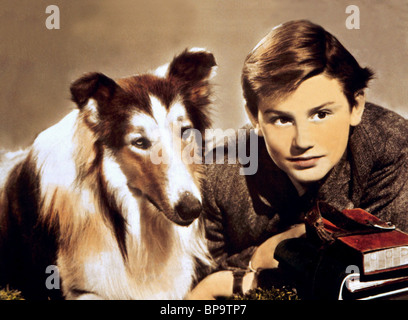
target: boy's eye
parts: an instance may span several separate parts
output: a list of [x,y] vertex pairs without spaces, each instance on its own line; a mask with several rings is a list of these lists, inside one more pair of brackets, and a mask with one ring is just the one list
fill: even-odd
[[312,120],[322,120],[326,118],[327,118],[327,117],[330,113],[327,111],[319,111],[312,116]]
[[276,118],[272,118],[271,121],[273,124],[280,126],[283,126],[288,125],[292,123],[292,120],[290,118],[284,117],[278,117]]

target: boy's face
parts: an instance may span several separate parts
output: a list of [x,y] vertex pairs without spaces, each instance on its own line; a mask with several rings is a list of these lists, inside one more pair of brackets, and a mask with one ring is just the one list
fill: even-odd
[[278,167],[286,173],[297,188],[322,179],[339,161],[345,152],[348,142],[350,126],[354,126],[360,123],[365,101],[363,95],[356,96],[357,104],[351,111],[339,81],[321,74],[306,80],[291,94],[281,101],[273,101],[267,98],[260,99],[257,126],[260,134],[264,137],[269,155]]

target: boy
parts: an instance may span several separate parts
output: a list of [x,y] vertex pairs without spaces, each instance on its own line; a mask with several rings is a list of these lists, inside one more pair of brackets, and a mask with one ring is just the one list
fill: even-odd
[[339,210],[356,207],[364,209],[385,221],[390,221],[402,230],[408,231],[408,221],[406,214],[408,203],[408,121],[393,112],[366,102],[364,91],[373,74],[368,68],[362,68],[336,38],[321,27],[308,21],[301,20],[288,22],[273,29],[250,53],[245,61],[242,76],[242,82],[247,113],[259,137],[259,168],[254,176],[239,176],[239,165],[208,165],[204,190],[204,213],[207,236],[211,252],[217,263],[217,268],[196,286],[188,298],[196,299],[230,295],[241,290],[246,291],[254,284],[254,270],[276,268],[278,263],[273,257],[275,247],[282,239],[301,236],[305,230],[300,218],[318,200],[325,201]]

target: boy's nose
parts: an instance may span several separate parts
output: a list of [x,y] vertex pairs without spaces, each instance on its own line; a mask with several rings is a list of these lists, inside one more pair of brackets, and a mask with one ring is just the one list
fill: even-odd
[[296,128],[296,132],[293,141],[292,147],[295,151],[300,152],[304,152],[309,149],[311,149],[314,145],[313,141],[312,140],[312,135],[310,131],[310,128],[306,125],[298,125]]

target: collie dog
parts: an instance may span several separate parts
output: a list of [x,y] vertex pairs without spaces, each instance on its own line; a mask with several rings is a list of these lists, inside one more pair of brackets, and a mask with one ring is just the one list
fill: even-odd
[[[203,223],[199,217],[201,210],[200,181],[202,177],[200,161],[185,161],[184,155],[199,154],[197,147],[183,153],[183,147],[196,142],[195,130],[203,134],[210,125],[211,88],[209,81],[217,65],[212,54],[202,49],[194,48],[183,52],[156,72],[114,80],[101,73],[90,73],[73,82],[70,88],[72,99],[77,107],[59,122],[38,135],[31,147],[12,156],[1,154],[0,184],[0,281],[22,291],[26,298],[33,299],[62,297],[66,299],[183,299],[194,282],[198,264],[212,264],[206,247]],[[46,284],[50,274],[45,271],[52,265],[58,273],[51,289]]]

